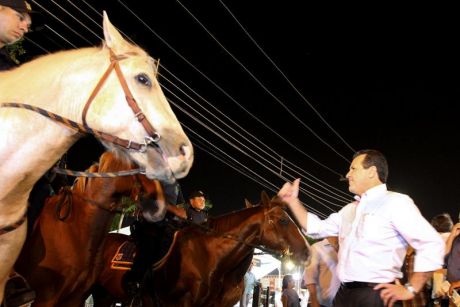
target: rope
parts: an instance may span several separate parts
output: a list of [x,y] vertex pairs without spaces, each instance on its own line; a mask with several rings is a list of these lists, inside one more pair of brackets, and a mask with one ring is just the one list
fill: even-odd
[[122,176],[130,176],[138,174],[144,174],[144,170],[140,169],[141,168],[126,171],[110,172],[103,173],[91,172],[74,171],[60,168],[59,167],[55,167],[51,170],[56,173],[67,175],[78,177],[87,177],[91,178],[95,177],[100,178],[112,178]]
[[100,139],[130,149],[134,149],[142,152],[145,150],[146,144],[141,144],[133,142],[129,140],[121,139],[115,136],[93,129],[88,126],[83,125],[41,108],[26,104],[22,103],[13,103],[1,103],[0,107],[19,108],[25,109],[36,112],[55,121],[63,124],[71,128],[76,130],[81,133],[91,134]]

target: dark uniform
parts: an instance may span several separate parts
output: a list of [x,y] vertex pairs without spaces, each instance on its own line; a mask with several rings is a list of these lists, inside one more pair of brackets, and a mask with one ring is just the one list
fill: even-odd
[[192,206],[188,205],[185,210],[186,210],[187,218],[188,221],[195,224],[202,224],[207,222],[208,215],[206,211],[205,210],[201,210],[199,211],[193,208]]

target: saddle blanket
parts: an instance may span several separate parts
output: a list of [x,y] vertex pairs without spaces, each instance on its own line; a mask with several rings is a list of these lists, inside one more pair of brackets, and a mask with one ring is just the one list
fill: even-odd
[[132,268],[133,262],[136,252],[136,247],[134,242],[130,241],[126,241],[120,245],[117,250],[117,251],[112,259],[111,264],[111,269],[118,270],[129,270]]

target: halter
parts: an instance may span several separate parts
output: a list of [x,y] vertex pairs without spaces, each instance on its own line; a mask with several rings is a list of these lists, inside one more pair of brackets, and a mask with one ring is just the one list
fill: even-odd
[[[125,78],[120,68],[119,61],[126,59],[126,56],[119,56],[115,55],[111,48],[109,49],[110,55],[110,64],[92,92],[86,103],[82,113],[82,122],[85,127],[89,127],[86,120],[86,116],[89,108],[92,102],[99,92],[113,70],[115,70],[117,77],[124,92],[127,103],[134,113],[135,116],[147,132],[144,145],[147,146],[151,144],[157,145],[160,139],[160,135],[152,126],[139,106],[132,94],[128,86]],[[129,141],[128,145],[124,146],[124,148],[128,146],[133,142]],[[117,144],[116,140],[113,141]]]
[[[221,236],[241,243],[251,248],[257,248],[261,250],[270,254],[274,254],[282,256],[289,255],[289,249],[280,251],[265,247],[264,245],[251,243],[250,241],[255,237],[253,236],[248,237],[250,238],[242,239],[231,234],[225,234]],[[269,217],[269,213],[270,209],[264,208],[264,220],[262,224],[261,231],[257,237],[257,241],[261,243],[266,227],[270,226],[274,227],[274,221]]]
[[[1,103],[0,107],[21,108],[31,110],[62,124],[81,133],[86,133],[94,135],[98,139],[129,149],[135,150],[144,153],[149,145],[154,145],[160,151],[159,143],[161,137],[159,133],[154,129],[138,105],[130,91],[119,64],[119,61],[128,58],[125,56],[116,56],[110,48],[110,64],[91,93],[86,103],[82,113],[82,124],[78,123],[49,111],[28,104],[20,103]],[[142,125],[147,133],[147,136],[144,137],[144,143],[138,143],[128,140],[93,129],[88,126],[86,119],[87,112],[92,102],[97,95],[110,74],[114,69],[124,93],[127,103],[133,111],[136,118]]]

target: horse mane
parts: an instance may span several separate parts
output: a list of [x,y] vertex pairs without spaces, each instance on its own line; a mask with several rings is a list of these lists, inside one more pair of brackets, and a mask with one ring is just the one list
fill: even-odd
[[[134,167],[133,163],[129,160],[127,156],[123,154],[118,151],[105,151],[100,157],[99,162],[91,165],[86,171],[91,173],[94,172],[111,172],[123,170],[128,170]],[[71,189],[80,192],[84,192],[90,183],[96,178],[84,177],[77,177],[74,182]]]
[[[84,192],[86,188],[87,183],[90,178],[86,177],[77,177],[74,181],[72,188],[73,191]],[[89,167],[86,171],[87,172],[98,172],[99,167],[98,163],[95,163]]]
[[248,219],[249,217],[253,215],[257,212],[261,210],[262,206],[257,205],[250,208],[246,208],[235,211],[221,215],[217,217],[213,217],[208,220],[210,228],[214,231],[219,233],[228,231],[234,227],[234,225],[240,224],[242,220]]

